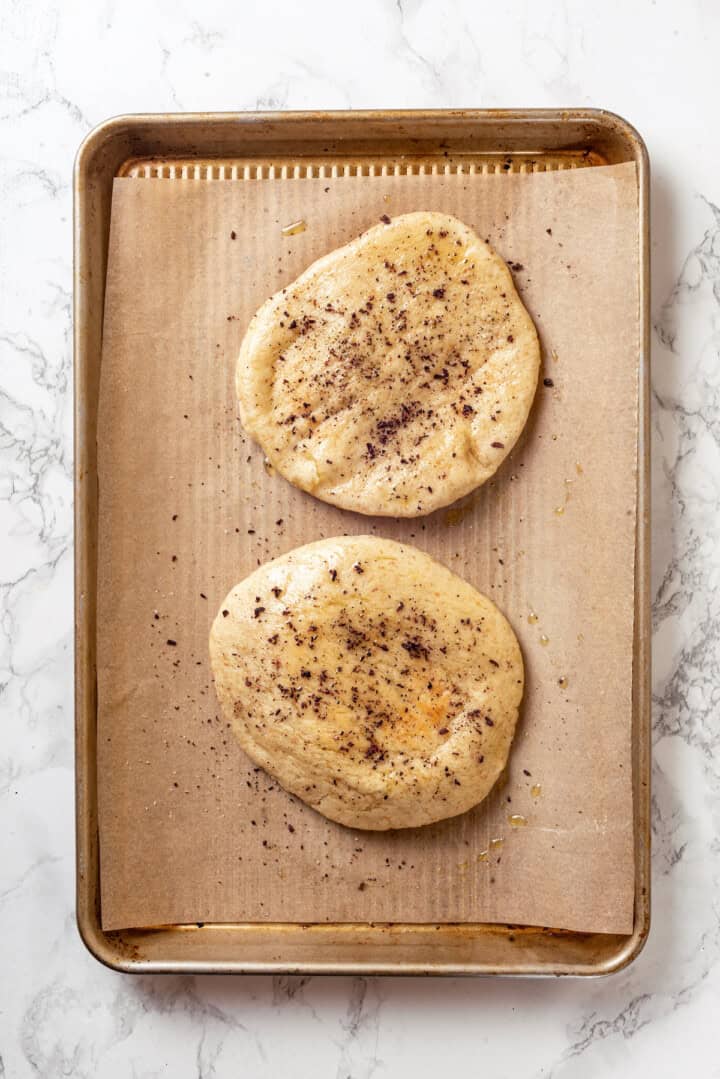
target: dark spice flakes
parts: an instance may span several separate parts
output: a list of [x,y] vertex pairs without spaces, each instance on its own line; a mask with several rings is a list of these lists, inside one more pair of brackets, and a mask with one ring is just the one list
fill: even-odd
[[427,660],[429,656],[429,649],[416,637],[407,639],[401,643],[401,647],[410,655],[414,658],[421,658]]

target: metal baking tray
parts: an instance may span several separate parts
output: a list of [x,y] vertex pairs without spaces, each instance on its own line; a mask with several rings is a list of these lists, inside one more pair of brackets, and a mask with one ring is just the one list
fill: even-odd
[[[468,110],[136,115],[109,120],[92,131],[78,151],[74,174],[75,516],[77,919],[83,941],[98,959],[117,970],[136,972],[270,972],[275,973],[597,975],[619,970],[639,955],[650,927],[649,357],[649,164],[643,140],[624,119],[602,110],[564,110]],[[106,933],[101,929],[96,759],[96,572],[98,553],[97,413],[105,281],[113,177],[122,176],[233,178],[351,174],[375,169],[397,175],[422,170],[504,172],[548,171],[616,163],[634,161],[638,171],[640,304],[639,421],[633,667],[633,750],[635,889],[634,929],[630,935],[585,934],[544,928],[488,924],[242,924],[168,925]]]

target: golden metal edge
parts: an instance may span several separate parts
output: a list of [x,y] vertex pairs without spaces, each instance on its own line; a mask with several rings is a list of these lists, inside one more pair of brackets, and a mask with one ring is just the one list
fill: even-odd
[[[77,861],[76,912],[80,937],[92,955],[109,967],[120,971],[153,973],[177,971],[199,972],[378,974],[513,974],[517,976],[598,975],[621,971],[640,954],[650,929],[650,678],[649,605],[649,379],[650,350],[649,287],[649,163],[647,147],[637,131],[622,117],[602,109],[538,109],[530,110],[411,110],[344,112],[142,114],[113,117],[92,130],[78,149],[73,176],[74,214],[74,368],[75,526],[76,824]],[[86,491],[83,485],[86,447],[81,386],[85,360],[84,278],[92,269],[86,265],[83,229],[86,207],[84,187],[89,160],[112,138],[142,124],[190,124],[237,121],[249,123],[291,123],[309,120],[401,120],[419,122],[451,119],[496,122],[592,122],[619,130],[632,148],[638,171],[640,240],[641,256],[639,290],[642,331],[639,401],[637,572],[635,593],[636,635],[634,686],[639,692],[633,721],[637,724],[638,771],[645,782],[636,787],[636,909],[634,930],[602,967],[565,963],[552,968],[520,963],[513,970],[483,963],[440,963],[286,962],[275,960],[206,963],[196,960],[145,960],[124,954],[116,935],[101,930],[99,910],[91,901],[98,882],[90,880],[90,871],[98,872],[97,830],[93,831],[91,807],[95,802],[94,756],[89,768],[88,760],[90,724],[88,683],[90,675],[82,655],[91,631],[81,601],[90,583],[87,572]]]

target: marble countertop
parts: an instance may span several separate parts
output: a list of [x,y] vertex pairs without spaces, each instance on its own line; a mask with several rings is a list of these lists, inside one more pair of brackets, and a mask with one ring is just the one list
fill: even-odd
[[[353,5],[325,2],[161,4],[106,0],[91,4],[7,0],[0,15],[1,228],[0,259],[0,706],[3,716],[0,764],[4,852],[0,866],[4,974],[0,982],[0,1076],[155,1077],[281,1076],[350,1079],[387,1075],[431,1076],[451,1064],[457,1075],[528,1076],[720,1076],[717,1029],[720,1010],[720,628],[720,150],[717,133],[720,10],[709,0],[641,0],[634,4],[511,0],[494,6],[466,0],[371,0]],[[645,951],[633,966],[609,979],[582,981],[137,977],[118,975],[99,965],[81,945],[74,922],[72,626],[71,167],[78,144],[91,127],[112,114],[137,111],[378,107],[531,106],[602,106],[634,122],[647,141],[653,166],[653,586],[654,610],[653,929]]]

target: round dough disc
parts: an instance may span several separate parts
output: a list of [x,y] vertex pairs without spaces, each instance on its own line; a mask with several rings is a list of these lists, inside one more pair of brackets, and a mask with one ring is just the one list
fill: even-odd
[[405,517],[424,515],[463,496],[491,477],[522,433],[535,394],[541,353],[535,327],[518,295],[506,263],[468,227],[450,215],[417,211],[381,224],[311,265],[297,280],[268,300],[253,318],[240,349],[236,378],[241,419],[248,433],[262,446],[271,465],[290,482],[327,502],[366,514]]
[[420,826],[465,812],[486,797],[505,766],[518,715],[524,677],[521,651],[511,627],[493,603],[462,579],[414,547],[370,536],[332,538],[300,547],[258,569],[229,592],[213,624],[210,639],[211,662],[221,709],[246,753],[293,794],[330,819],[355,828],[378,830]]

